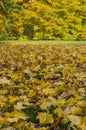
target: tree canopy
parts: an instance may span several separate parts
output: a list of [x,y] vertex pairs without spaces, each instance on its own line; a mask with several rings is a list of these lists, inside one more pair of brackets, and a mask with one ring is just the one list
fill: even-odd
[[86,40],[86,1],[84,0],[75,0],[77,1],[69,0],[7,0],[1,0],[0,3],[0,40],[26,40],[30,39],[37,40]]

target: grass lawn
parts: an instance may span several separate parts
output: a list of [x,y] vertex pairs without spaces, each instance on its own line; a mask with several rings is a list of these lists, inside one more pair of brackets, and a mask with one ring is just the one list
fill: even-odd
[[49,40],[42,40],[34,41],[36,40],[32,41],[34,40],[26,41],[19,41],[15,40],[13,41],[7,40],[9,41],[0,41],[0,43],[10,43],[23,44],[86,44],[86,41],[63,41]]

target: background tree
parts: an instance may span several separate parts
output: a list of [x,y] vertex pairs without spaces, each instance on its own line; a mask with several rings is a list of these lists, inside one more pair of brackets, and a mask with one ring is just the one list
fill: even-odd
[[15,40],[22,39],[45,40],[86,40],[86,7],[85,9],[86,1],[84,0],[75,0],[77,1],[69,0],[7,0],[9,1],[3,0],[4,1],[1,0],[0,3],[0,39],[2,40],[11,39],[9,40],[17,39]]

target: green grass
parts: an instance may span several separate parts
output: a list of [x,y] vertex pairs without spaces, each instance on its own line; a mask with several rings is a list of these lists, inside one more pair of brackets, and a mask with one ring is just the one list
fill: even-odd
[[12,43],[25,44],[86,44],[86,41],[63,41],[49,40],[42,40],[34,41],[32,40],[28,41],[30,40],[26,41],[20,41],[16,40],[12,41],[8,40],[10,41],[0,41],[0,43]]

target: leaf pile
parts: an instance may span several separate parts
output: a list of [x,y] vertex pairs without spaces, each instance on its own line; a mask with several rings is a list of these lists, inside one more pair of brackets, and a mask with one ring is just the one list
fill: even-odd
[[22,45],[18,44],[17,45],[13,44],[0,44],[0,130],[86,130],[86,45],[54,45],[44,44],[38,45],[26,44]]

